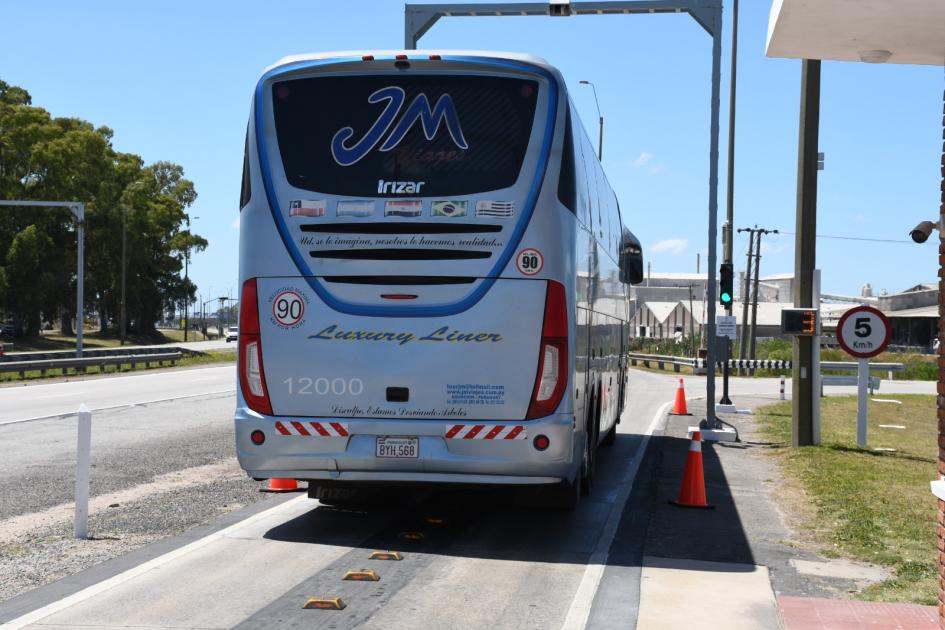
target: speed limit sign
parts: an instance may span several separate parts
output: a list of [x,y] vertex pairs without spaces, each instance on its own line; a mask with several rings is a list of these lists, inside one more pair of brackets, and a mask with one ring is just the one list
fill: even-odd
[[869,306],[859,306],[846,311],[841,317],[837,326],[837,339],[842,349],[850,355],[860,358],[868,358],[876,356],[885,350],[891,340],[891,326],[885,315],[877,309]]

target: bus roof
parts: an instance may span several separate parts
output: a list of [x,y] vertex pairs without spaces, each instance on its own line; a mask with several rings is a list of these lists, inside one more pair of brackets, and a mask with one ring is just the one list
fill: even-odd
[[498,58],[514,60],[538,66],[557,73],[557,69],[552,66],[543,58],[529,54],[509,52],[474,50],[425,50],[369,50],[339,51],[303,54],[286,56],[267,68],[264,74],[276,68],[293,63],[339,58],[361,57],[365,55],[372,55],[376,57],[393,57],[397,55],[406,55],[411,58],[419,59],[426,58],[431,55],[477,57],[486,58]]

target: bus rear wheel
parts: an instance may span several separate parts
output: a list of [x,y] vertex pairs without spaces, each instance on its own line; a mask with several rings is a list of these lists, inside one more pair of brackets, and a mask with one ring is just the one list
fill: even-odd
[[574,511],[577,507],[580,501],[582,484],[582,476],[580,468],[572,480],[563,482],[549,488],[549,499],[548,503],[552,508],[563,511]]
[[583,459],[581,489],[583,495],[589,495],[593,488],[594,478],[596,474],[596,457],[600,423],[600,386],[597,387],[591,405],[591,413],[586,424],[584,454]]

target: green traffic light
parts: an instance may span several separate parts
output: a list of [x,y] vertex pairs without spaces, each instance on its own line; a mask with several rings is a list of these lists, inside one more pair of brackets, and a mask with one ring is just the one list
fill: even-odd
[[732,296],[728,293],[727,292],[723,292],[720,297],[721,301],[724,303],[728,303],[732,301]]

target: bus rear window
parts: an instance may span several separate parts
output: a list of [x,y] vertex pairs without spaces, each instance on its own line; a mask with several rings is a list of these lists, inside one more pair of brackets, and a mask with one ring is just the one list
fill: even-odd
[[517,181],[532,130],[539,86],[537,81],[510,77],[438,75],[377,75],[303,78],[273,83],[272,92],[276,132],[284,170],[291,186],[326,194],[354,196],[396,196],[397,186],[384,186],[384,182],[423,182],[418,191],[409,187],[414,196],[464,195],[510,187]]

